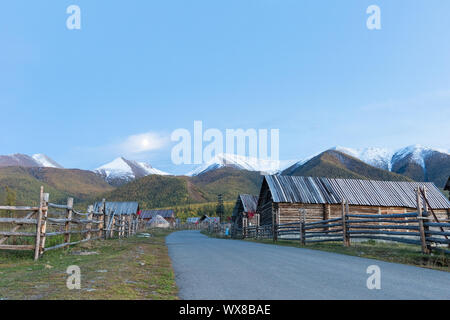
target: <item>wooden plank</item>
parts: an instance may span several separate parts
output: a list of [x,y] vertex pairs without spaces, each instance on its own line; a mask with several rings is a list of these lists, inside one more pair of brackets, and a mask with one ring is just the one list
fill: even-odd
[[389,235],[396,235],[415,236],[420,236],[420,233],[418,232],[408,232],[390,231],[370,230],[351,230],[347,232],[349,233],[348,234],[354,235],[357,234],[379,234],[384,235],[382,234]]
[[21,206],[0,206],[0,210],[17,211],[38,211],[39,209],[39,207],[35,207]]
[[398,223],[418,223],[418,221],[417,219],[409,220],[401,220],[383,219],[361,219],[355,220],[351,219],[353,220],[347,220],[347,223],[350,224],[371,223],[370,222],[389,223],[393,222]]
[[416,230],[420,231],[420,229],[418,226],[392,225],[352,225],[348,227],[351,229],[366,229],[364,228],[371,229],[396,229],[413,230],[417,231]]
[[68,246],[74,245],[82,243],[89,241],[93,241],[101,238],[93,238],[91,239],[84,239],[82,240],[69,243],[64,243],[50,247],[44,249],[44,252],[61,248]]
[[399,218],[414,217],[418,216],[416,212],[412,213],[408,213],[390,214],[372,215],[352,214],[348,214],[347,216],[350,218],[371,218],[375,219],[378,218],[382,219],[389,218]]
[[[15,232],[23,226],[20,224],[12,228],[10,232]],[[6,236],[1,239],[0,240],[0,245],[4,243],[9,237],[10,236]],[[28,214],[24,219],[29,219],[37,212],[32,212]]]
[[36,235],[35,233],[27,232],[22,232],[4,231],[0,231],[0,235],[3,236],[8,236],[6,237],[15,236],[33,237],[37,236]]
[[33,245],[0,245],[0,250],[34,250],[35,248],[35,246]]
[[35,219],[17,218],[0,218],[0,223],[6,223],[23,224],[37,224],[37,220]]
[[[48,207],[53,208],[64,209],[69,210],[67,209],[71,209],[73,208],[68,206],[70,205],[60,205],[56,204],[50,203],[49,202]],[[72,205],[73,203],[73,198],[72,200]]]

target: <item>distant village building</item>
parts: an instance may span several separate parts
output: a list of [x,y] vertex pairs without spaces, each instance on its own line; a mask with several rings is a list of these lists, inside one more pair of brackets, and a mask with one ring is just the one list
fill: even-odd
[[159,215],[160,216],[166,220],[173,227],[176,223],[176,217],[174,211],[175,210],[169,209],[167,210],[142,210],[141,213],[141,218],[148,222],[153,218]]
[[203,223],[216,224],[220,223],[220,217],[209,217],[208,215],[204,215],[201,217],[191,217],[187,218],[186,223],[191,224],[198,224]]
[[431,207],[440,219],[444,220],[450,217],[450,203],[433,183],[419,182],[403,182],[343,179],[272,175],[264,177],[261,188],[257,206],[257,212],[260,216],[260,225],[270,225],[294,222],[298,222],[304,211],[306,221],[310,222],[340,217],[343,213],[341,204],[344,199],[348,201],[350,213],[369,214],[388,214],[412,212],[416,212],[416,189],[424,185],[427,190],[427,197]]
[[203,215],[199,220],[200,223],[204,223],[215,224],[219,224],[220,222],[220,217],[210,217],[207,215]]
[[201,217],[190,217],[186,219],[186,223],[191,224],[197,224],[199,222],[200,218]]
[[[106,214],[109,215],[113,213],[116,215],[135,215],[139,214],[140,209],[139,207],[139,203],[137,202],[106,202],[105,205],[106,210]],[[100,211],[103,204],[102,202],[96,202],[94,205],[94,211],[96,212]]]
[[233,228],[237,228],[239,229],[243,227],[243,223],[246,227],[255,225],[259,225],[259,220],[258,222],[259,215],[256,214],[257,208],[258,196],[245,194],[240,194],[237,199],[232,215],[232,224]]

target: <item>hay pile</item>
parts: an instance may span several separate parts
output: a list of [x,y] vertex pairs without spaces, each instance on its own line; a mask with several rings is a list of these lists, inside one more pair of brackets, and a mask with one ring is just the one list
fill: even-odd
[[152,228],[169,228],[170,226],[169,222],[166,221],[162,216],[158,215],[157,215],[151,219],[148,223],[147,225]]

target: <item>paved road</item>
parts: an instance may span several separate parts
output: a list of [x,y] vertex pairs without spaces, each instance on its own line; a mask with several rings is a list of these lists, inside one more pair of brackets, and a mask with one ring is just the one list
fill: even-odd
[[[450,273],[356,257],[313,250],[263,244],[234,240],[226,240],[209,238],[196,231],[181,231],[170,234],[166,239],[175,272],[181,299],[211,299],[215,300],[228,299],[244,300],[249,299],[368,299],[450,299]],[[381,270],[381,290],[369,290],[365,284],[370,275],[365,272],[370,265],[378,265]]]

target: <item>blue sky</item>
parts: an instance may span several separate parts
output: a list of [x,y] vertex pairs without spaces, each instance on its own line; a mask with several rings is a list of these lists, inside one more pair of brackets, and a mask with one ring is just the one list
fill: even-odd
[[[396,148],[417,144],[446,149],[450,149],[450,61],[449,20],[450,4],[448,0],[345,1],[257,0],[128,1],[46,0],[34,1],[2,1],[0,8],[0,107],[2,118],[0,129],[0,154],[23,153],[45,153],[66,167],[92,169],[121,155],[134,159],[147,161],[159,169],[179,173],[186,169],[174,166],[170,159],[171,142],[167,139],[173,130],[180,128],[192,130],[194,120],[202,120],[205,128],[280,129],[280,159],[301,159],[336,145],[358,148],[369,146]],[[366,8],[374,3],[381,8],[382,30],[368,30]],[[68,30],[66,8],[73,3],[81,8],[81,30]],[[145,133],[155,145],[142,152],[126,145]]]

